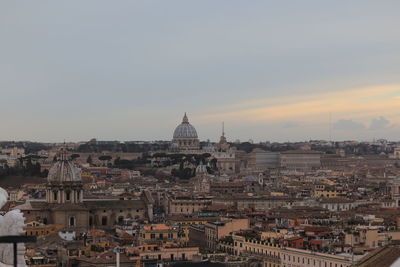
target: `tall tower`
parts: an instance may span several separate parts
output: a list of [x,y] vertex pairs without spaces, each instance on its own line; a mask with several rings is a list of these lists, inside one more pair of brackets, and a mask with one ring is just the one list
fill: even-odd
[[222,135],[221,135],[219,143],[217,145],[218,150],[221,151],[226,151],[228,150],[230,146],[227,142],[227,140],[225,136],[224,123],[223,121],[222,124]]

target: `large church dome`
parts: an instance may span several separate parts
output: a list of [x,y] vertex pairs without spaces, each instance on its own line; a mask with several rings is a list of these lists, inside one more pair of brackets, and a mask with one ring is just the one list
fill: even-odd
[[47,178],[48,182],[74,182],[81,181],[81,170],[71,162],[66,159],[66,154],[62,150],[60,160],[55,163],[50,169]]
[[183,118],[183,120],[181,124],[177,126],[174,132],[173,137],[171,148],[171,150],[178,151],[187,150],[185,151],[191,150],[195,150],[200,149],[198,136],[195,128],[190,124],[187,116],[185,112],[185,114]]
[[173,138],[198,138],[196,130],[189,122],[187,116],[185,112],[182,123],[176,127],[175,132],[174,130]]

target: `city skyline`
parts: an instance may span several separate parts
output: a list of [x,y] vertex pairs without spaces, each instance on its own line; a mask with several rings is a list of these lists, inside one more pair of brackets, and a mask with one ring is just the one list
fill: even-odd
[[200,140],[218,141],[221,131],[221,122],[225,121],[227,141],[301,141],[313,139],[338,140],[370,140],[382,138],[397,141],[400,128],[400,82],[399,78],[400,38],[396,30],[400,22],[397,13],[400,4],[395,1],[362,1],[343,4],[308,1],[300,3],[277,3],[266,1],[247,3],[236,1],[185,3],[177,1],[121,1],[116,4],[105,1],[93,1],[60,3],[42,1],[38,3],[23,3],[12,2],[0,4],[1,63],[0,92],[0,111],[3,115],[0,140],[26,140],[47,142],[84,141],[94,137],[100,140],[171,140],[173,131],[186,111],[192,124],[196,126]]

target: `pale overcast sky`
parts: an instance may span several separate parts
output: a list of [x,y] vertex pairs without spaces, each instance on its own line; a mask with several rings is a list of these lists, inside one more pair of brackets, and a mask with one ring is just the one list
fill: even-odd
[[329,138],[329,120],[333,139],[371,140],[376,137],[400,141],[400,1],[370,1],[366,0],[352,1],[297,1],[173,0],[111,1],[107,0],[31,1],[0,1],[0,109],[1,115],[0,140],[66,141],[81,141],[95,137],[101,140],[170,140],[174,129],[186,111],[201,140],[219,140],[221,121],[225,121],[228,140],[289,141]]

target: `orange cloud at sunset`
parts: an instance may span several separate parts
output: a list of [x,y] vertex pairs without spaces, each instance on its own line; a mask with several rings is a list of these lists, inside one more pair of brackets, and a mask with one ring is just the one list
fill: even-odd
[[293,97],[289,96],[243,103],[232,106],[222,107],[220,112],[205,115],[198,118],[200,120],[231,121],[252,122],[271,122],[283,120],[295,120],[310,121],[323,119],[326,120],[327,114],[332,113],[335,118],[349,118],[363,120],[378,116],[384,116],[391,119],[391,121],[399,121],[400,117],[400,103],[399,99],[400,93],[400,86],[396,85],[384,85],[379,86],[341,91],[319,93]]

